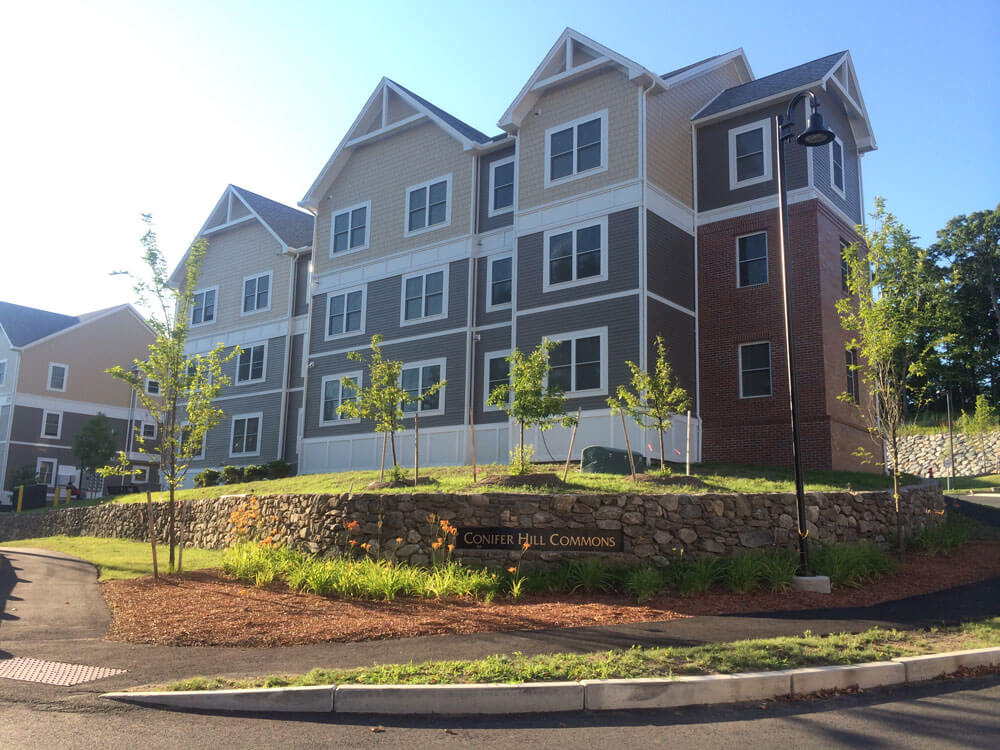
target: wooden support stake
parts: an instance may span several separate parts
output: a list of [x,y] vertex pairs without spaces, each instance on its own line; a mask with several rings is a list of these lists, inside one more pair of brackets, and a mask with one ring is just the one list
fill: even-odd
[[477,482],[477,459],[475,439],[474,407],[470,407],[469,413],[470,419],[471,440],[473,477],[474,483]]
[[24,489],[24,485],[20,485],[18,489],[17,510],[18,514],[22,512],[23,497]]
[[158,581],[158,571],[156,545],[156,537],[153,516],[153,512],[151,498],[151,491],[147,488],[147,512],[150,538],[152,550],[154,581]]
[[632,474],[633,481],[637,483],[638,479],[637,478],[634,461],[630,445],[630,440],[627,433],[627,430],[624,413],[623,409],[620,413],[626,444],[629,462]]
[[177,571],[178,573],[182,572],[182,563],[184,543],[184,511],[185,507],[182,502],[179,506],[178,544],[178,558]]
[[58,507],[59,503],[60,495],[60,487],[56,486],[54,489],[54,498],[53,507]]
[[414,412],[414,436],[415,440],[414,447],[414,453],[415,457],[414,462],[414,487],[418,486],[419,474],[419,420],[418,413]]
[[384,431],[383,436],[383,440],[381,456],[381,462],[380,469],[379,482],[384,481],[384,472],[385,460],[386,448],[388,433]]
[[578,411],[571,436],[571,440],[564,470],[563,482],[567,482],[568,472],[572,458],[572,454],[575,441],[575,438],[580,419],[582,407],[578,407]]
[[687,427],[686,450],[686,476],[690,476],[690,457],[691,435],[691,411],[687,410]]

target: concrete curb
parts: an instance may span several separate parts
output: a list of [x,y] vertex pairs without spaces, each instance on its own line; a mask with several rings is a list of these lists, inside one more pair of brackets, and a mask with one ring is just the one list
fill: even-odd
[[100,697],[118,701],[185,710],[268,712],[322,712],[387,714],[500,714],[643,709],[735,703],[857,687],[862,689],[923,681],[956,672],[962,668],[1000,666],[1000,647],[901,658],[883,662],[728,675],[686,676],[670,679],[593,680],[545,683],[434,685],[350,685],[240,690],[106,693]]

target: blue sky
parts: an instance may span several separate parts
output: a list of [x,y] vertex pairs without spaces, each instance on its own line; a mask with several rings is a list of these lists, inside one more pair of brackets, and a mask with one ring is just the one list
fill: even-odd
[[0,134],[1,299],[73,314],[132,300],[130,283],[108,271],[139,268],[140,212],[152,212],[168,259],[178,260],[228,182],[294,205],[302,196],[383,74],[488,133],[565,26],[569,26],[661,73],[742,46],[757,77],[843,49],[851,50],[880,149],[863,161],[866,209],[876,195],[886,196],[889,209],[927,243],[952,215],[994,207],[1000,199],[999,121],[996,75],[1000,67],[1000,2],[848,2],[816,4],[758,1],[737,9],[732,2],[512,2],[483,5],[467,2],[373,2],[365,3],[216,1],[132,2],[23,2],[6,9],[0,52],[6,92]]

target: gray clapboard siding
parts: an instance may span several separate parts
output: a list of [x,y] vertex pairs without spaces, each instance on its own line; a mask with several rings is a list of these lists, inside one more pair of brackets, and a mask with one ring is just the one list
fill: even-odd
[[299,410],[302,405],[302,390],[296,390],[288,392],[286,406],[286,424],[284,454],[283,459],[292,464],[296,463],[298,458],[297,453],[297,437]]
[[693,413],[697,413],[696,394],[696,333],[694,317],[651,299],[647,303],[647,316],[648,320],[647,333],[648,346],[647,361],[651,371],[656,358],[655,341],[657,335],[662,335],[671,367],[681,384],[687,391],[691,400]]
[[860,197],[858,179],[859,159],[852,130],[842,105],[825,91],[819,91],[818,95],[826,126],[838,136],[843,146],[845,194],[843,198],[832,186],[830,162],[831,145],[808,149],[814,165],[814,183],[817,189],[835,205],[850,217],[855,224],[861,223]]
[[[222,366],[222,371],[230,380],[230,385],[225,386],[220,389],[219,398],[225,398],[231,396],[245,396],[258,392],[283,388],[285,345],[285,337],[279,336],[267,340],[267,349],[265,357],[265,365],[264,380],[252,383],[237,385],[236,380],[239,356],[235,356]],[[255,342],[255,345],[263,342]]]
[[292,388],[302,387],[304,380],[302,376],[303,364],[304,334],[296,334],[292,336],[287,387]]
[[515,149],[513,145],[482,156],[479,161],[478,191],[478,212],[477,216],[478,224],[478,231],[482,233],[513,225],[513,211],[498,215],[493,217],[489,217],[490,195],[489,189],[491,166],[494,162],[514,156]]
[[475,346],[474,376],[475,382],[473,390],[475,407],[475,420],[477,424],[493,423],[508,421],[505,412],[484,409],[486,396],[485,373],[485,355],[491,352],[511,350],[511,327],[505,327],[486,330],[479,332],[480,339]]
[[[206,435],[205,458],[192,462],[192,472],[197,472],[204,468],[231,465],[239,466],[265,463],[279,458],[279,430],[282,398],[280,393],[249,395],[243,398],[228,399],[217,403],[225,412],[224,418]],[[260,456],[230,457],[233,416],[262,412],[259,441]]]
[[656,294],[691,310],[695,307],[694,237],[651,211],[647,211],[647,270],[649,290]]
[[486,305],[490,291],[487,285],[489,262],[498,256],[494,255],[486,258],[477,259],[477,267],[476,280],[477,286],[476,315],[475,320],[477,325],[489,325],[504,322],[509,322],[511,318],[511,307],[504,309],[486,312]]

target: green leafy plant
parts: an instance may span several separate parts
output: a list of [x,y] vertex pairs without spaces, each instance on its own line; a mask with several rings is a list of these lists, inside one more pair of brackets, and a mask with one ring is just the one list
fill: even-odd
[[599,557],[588,557],[578,560],[574,560],[569,563],[569,577],[570,591],[582,590],[587,593],[611,591],[614,587],[616,569],[620,567]]
[[229,465],[224,467],[221,472],[221,480],[223,485],[237,484],[244,481],[244,468],[236,466]]
[[930,556],[936,556],[940,554],[948,555],[968,542],[975,531],[976,524],[966,516],[956,513],[949,512],[944,522],[928,526],[912,540],[914,546]]
[[38,480],[37,472],[35,468],[27,465],[10,472],[7,481],[7,490],[13,490],[19,486],[36,484]]
[[830,544],[814,547],[811,553],[811,564],[815,574],[829,576],[832,587],[846,586],[858,588],[894,571],[898,563],[889,553],[871,542],[852,542],[854,543]]
[[267,479],[281,479],[292,475],[292,468],[290,464],[283,460],[280,459],[271,461],[266,464]]
[[210,467],[194,475],[194,483],[195,487],[210,487],[218,485],[221,475],[219,471]]
[[793,550],[778,548],[772,548],[762,553],[760,561],[760,571],[759,582],[770,591],[777,592],[788,590],[791,586],[799,565],[798,554]]
[[252,464],[243,468],[243,482],[252,482],[261,481],[267,479],[267,467],[259,464]]
[[641,604],[657,594],[664,587],[664,581],[660,571],[650,565],[643,565],[626,570],[624,574],[624,586],[627,592],[636,597],[638,603]]
[[673,562],[668,569],[667,575],[670,585],[674,588],[683,596],[688,596],[695,593],[703,593],[709,590],[719,581],[722,571],[722,564],[719,558],[704,556],[701,557],[686,558]]
[[99,468],[109,464],[113,459],[118,449],[118,441],[111,422],[105,414],[99,412],[97,415],[88,419],[73,437],[72,445],[74,454],[78,460],[78,464],[83,473],[91,475]]
[[761,554],[755,551],[746,551],[735,554],[724,561],[721,566],[721,578],[734,593],[745,593],[756,588],[762,577],[763,560]]

